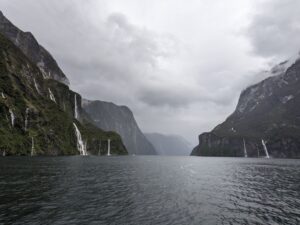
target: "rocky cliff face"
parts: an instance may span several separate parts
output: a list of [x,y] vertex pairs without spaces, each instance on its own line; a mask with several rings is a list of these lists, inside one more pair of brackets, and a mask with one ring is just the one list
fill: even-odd
[[0,153],[8,155],[30,155],[32,152],[36,155],[68,155],[79,154],[78,147],[78,139],[76,133],[75,124],[81,133],[82,143],[81,147],[85,148],[92,154],[98,154],[99,150],[104,155],[107,150],[107,139],[111,139],[111,154],[126,154],[127,152],[123,144],[119,135],[113,132],[105,132],[94,126],[89,123],[90,120],[87,114],[81,109],[81,96],[70,90],[68,86],[55,80],[50,77],[46,78],[38,65],[34,62],[9,40],[0,33]]
[[148,140],[153,144],[155,148],[157,153],[160,155],[179,155],[186,156],[190,154],[191,148],[190,144],[182,137],[175,135],[167,135],[156,133],[146,133],[145,135]]
[[216,156],[244,156],[247,152],[248,157],[266,156],[265,146],[271,157],[279,157],[300,158],[300,59],[291,65],[287,62],[283,62],[275,67],[269,72],[272,76],[255,85],[249,87],[242,92],[237,106],[235,112],[227,118],[227,120],[208,133],[201,134],[199,137],[199,145],[195,147],[191,154],[193,155]]
[[83,109],[87,112],[94,122],[96,126],[106,131],[114,131],[120,134],[125,145],[127,149],[130,154],[148,155],[152,155],[156,154],[155,148],[153,146],[146,138],[139,128],[134,118],[133,114],[129,108],[125,106],[118,106],[112,103],[101,101],[93,101],[83,100]]
[[70,83],[67,78],[57,64],[55,60],[48,51],[41,46],[30,32],[24,32],[19,29],[14,25],[5,17],[0,10],[0,33],[13,42],[28,58],[32,62],[37,66],[38,66],[44,78],[50,78],[58,81],[67,85]]

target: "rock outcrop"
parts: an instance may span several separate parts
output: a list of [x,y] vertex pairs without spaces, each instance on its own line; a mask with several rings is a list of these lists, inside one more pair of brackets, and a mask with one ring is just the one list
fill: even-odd
[[32,62],[39,67],[41,71],[44,78],[50,78],[58,81],[67,85],[69,84],[69,81],[65,75],[59,67],[56,61],[46,49],[39,44],[33,35],[29,32],[24,32],[18,28],[13,24],[5,17],[0,10],[0,33],[13,42],[28,58]]
[[249,157],[266,156],[264,143],[271,157],[277,157],[300,158],[300,59],[291,64],[287,61],[280,64],[273,68],[270,72],[270,77],[257,84],[251,86],[242,92],[238,104],[234,113],[227,118],[225,122],[219,125],[210,132],[199,135],[199,145],[194,148],[191,155],[206,156],[246,156],[245,151]]
[[156,153],[155,149],[152,144],[148,141],[138,126],[136,121],[132,112],[128,107],[124,106],[119,106],[109,102],[99,101],[95,101],[83,100],[83,108],[93,120],[95,125],[100,128],[106,131],[114,131],[120,134],[129,154],[146,155],[155,155]]
[[[107,154],[107,140],[111,139],[111,154],[127,154],[126,148],[123,144],[119,135],[114,132],[106,132],[98,128],[90,123],[91,120],[81,107],[81,96],[77,93],[71,91],[67,85],[60,78],[65,79],[58,74],[54,75],[56,69],[49,68],[51,76],[45,77],[45,70],[41,66],[37,64],[34,56],[29,52],[37,53],[33,49],[43,51],[41,47],[36,43],[29,47],[31,41],[25,42],[25,46],[16,44],[17,40],[24,42],[24,37],[15,39],[13,42],[0,32],[0,155],[72,155],[79,154],[79,144],[90,154]],[[50,55],[41,55],[37,54],[37,58],[42,57],[53,62]],[[81,138],[81,143],[78,143],[78,138],[75,127],[79,130]],[[1,15],[0,24],[0,30],[3,30],[3,19],[3,15]],[[11,26],[11,32],[6,26],[7,32],[15,33],[15,28]],[[18,32],[18,36],[24,35]],[[55,67],[58,65],[54,63]]]

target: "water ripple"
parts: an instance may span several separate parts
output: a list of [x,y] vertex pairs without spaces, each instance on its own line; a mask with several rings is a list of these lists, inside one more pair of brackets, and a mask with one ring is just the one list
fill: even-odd
[[300,161],[295,160],[218,158],[184,157],[67,157],[45,158],[19,158],[9,157],[0,159],[0,224],[120,224],[124,225],[161,224],[171,225],[216,224],[286,224],[295,225],[300,224]]

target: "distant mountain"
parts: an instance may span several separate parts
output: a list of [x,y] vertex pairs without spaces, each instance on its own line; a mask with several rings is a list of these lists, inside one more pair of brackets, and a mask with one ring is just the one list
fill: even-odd
[[119,106],[109,102],[99,101],[94,101],[84,100],[82,105],[85,111],[87,112],[94,122],[96,126],[106,131],[114,131],[120,134],[124,143],[129,154],[148,155],[155,155],[156,153],[155,149],[152,144],[148,141],[138,126],[133,114],[129,108],[125,106]]
[[39,44],[33,35],[29,32],[24,32],[19,29],[14,25],[5,17],[0,10],[0,33],[13,42],[36,66],[38,66],[44,78],[50,78],[58,81],[68,85],[69,81],[57,64],[55,60],[47,50]]
[[207,156],[247,156],[251,157],[264,156],[279,157],[300,158],[300,59],[293,62],[286,61],[274,67],[269,73],[270,77],[257,84],[251,86],[242,92],[238,104],[234,113],[227,118],[225,122],[219,125],[210,132],[199,135],[199,145],[194,148],[192,155]]
[[[97,154],[106,154],[108,150],[108,139],[111,139],[111,154],[127,154],[126,148],[123,144],[119,135],[114,132],[106,132],[98,128],[90,123],[91,120],[81,107],[81,96],[70,90],[66,84],[57,81],[53,75],[45,77],[43,69],[33,61],[29,51],[35,54],[34,49],[38,45],[28,46],[27,54],[20,50],[23,48],[0,33],[0,155],[74,155],[82,153]],[[9,32],[9,26],[7,26],[7,21],[1,14],[0,24],[1,30],[4,26]],[[16,32],[14,26],[11,25],[12,33]],[[16,40],[23,41],[22,37]],[[45,57],[51,56],[41,54]],[[19,32],[19,36],[23,35]]]
[[167,135],[156,133],[145,133],[146,138],[153,144],[156,150],[159,155],[189,155],[191,151],[191,147],[189,143],[182,137],[175,135]]

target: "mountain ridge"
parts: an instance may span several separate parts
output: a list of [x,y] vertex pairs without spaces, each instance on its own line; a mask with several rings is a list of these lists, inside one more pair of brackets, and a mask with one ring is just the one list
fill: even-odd
[[48,79],[50,78],[58,81],[67,85],[69,85],[69,80],[63,72],[58,65],[56,61],[48,51],[44,47],[40,45],[31,32],[24,32],[17,27],[7,19],[0,10],[0,33],[1,33],[15,44],[29,59],[39,67],[44,77]]
[[[25,53],[12,41],[0,32],[0,141],[0,153],[5,155],[74,155],[84,152],[88,152],[91,154],[106,154],[108,146],[107,140],[111,139],[111,154],[128,154],[119,135],[114,132],[105,132],[91,124],[91,120],[81,107],[81,97],[79,93],[74,92],[64,83],[51,77],[45,77],[39,65],[31,61],[31,56]],[[2,27],[3,17],[0,21],[0,27]]]
[[242,91],[236,109],[225,121],[214,128],[211,132],[207,132],[199,135],[199,144],[193,150],[191,155],[220,156],[245,156],[245,148],[248,153],[247,155],[251,157],[266,155],[264,142],[272,157],[277,157],[300,158],[300,110],[298,109],[300,105],[300,60],[296,59],[294,63],[288,64],[284,62],[272,68],[269,73],[269,77],[258,83],[250,86]]
[[153,145],[149,142],[140,129],[137,123],[131,110],[126,106],[120,106],[113,103],[104,101],[96,100],[97,101],[83,100],[83,108],[89,115],[93,120],[95,125],[100,128],[107,131],[114,131],[120,134],[129,153],[129,154],[148,155],[155,155],[156,151]]

